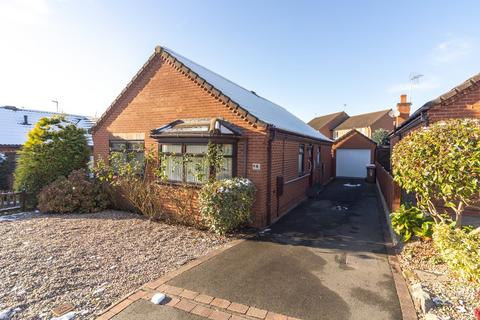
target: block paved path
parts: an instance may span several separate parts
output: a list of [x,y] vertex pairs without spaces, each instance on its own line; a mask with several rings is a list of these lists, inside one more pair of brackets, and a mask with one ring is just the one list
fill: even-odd
[[[386,254],[381,223],[382,215],[374,185],[354,180],[335,180],[315,199],[306,202],[271,226],[271,230],[253,239],[245,241],[202,263],[169,279],[152,284],[123,302],[123,306],[104,315],[105,319],[195,319],[199,317],[213,319],[373,319],[402,319],[400,305]],[[168,306],[155,306],[146,301],[156,291],[166,292],[171,299]],[[348,182],[361,185],[357,187],[343,186]],[[212,297],[212,301],[199,299],[199,297]]]

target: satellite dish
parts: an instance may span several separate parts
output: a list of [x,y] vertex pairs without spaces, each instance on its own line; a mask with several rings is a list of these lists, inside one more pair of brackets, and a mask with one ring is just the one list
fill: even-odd
[[398,117],[400,114],[401,113],[397,110],[390,110],[388,114],[391,118]]

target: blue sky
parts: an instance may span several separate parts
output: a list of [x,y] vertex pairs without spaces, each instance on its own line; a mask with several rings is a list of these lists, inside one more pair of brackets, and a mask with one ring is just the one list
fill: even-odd
[[63,112],[100,116],[151,54],[157,44],[164,45],[281,105],[307,122],[314,116],[343,110],[355,114],[394,107],[401,93],[410,93],[410,74],[415,73],[424,75],[412,89],[414,109],[443,93],[480,71],[480,28],[478,24],[479,1],[244,1],[168,1],[34,0],[0,0],[0,105],[13,105],[36,109],[55,110],[52,99],[57,99]]

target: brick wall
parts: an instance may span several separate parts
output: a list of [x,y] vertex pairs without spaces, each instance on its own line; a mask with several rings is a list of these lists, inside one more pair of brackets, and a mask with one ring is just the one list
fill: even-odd
[[325,136],[331,139],[333,139],[333,130],[329,129],[328,125],[325,126],[323,126],[317,130]]
[[388,114],[384,114],[383,116],[370,126],[370,132],[371,130],[370,136],[378,129],[382,128],[385,129],[390,132],[393,131],[394,127],[394,119],[389,116]]
[[[94,146],[94,156],[107,158],[109,151],[109,138],[117,134],[144,134],[146,150],[156,150],[157,144],[155,140],[149,138],[150,130],[178,119],[221,117],[243,129],[243,138],[238,142],[237,157],[237,175],[250,178],[257,188],[257,195],[253,210],[254,218],[253,225],[258,227],[267,224],[267,179],[268,165],[267,148],[269,137],[267,131],[263,128],[253,126],[227,108],[225,104],[195,82],[184,75],[168,61],[156,56],[140,75],[138,79],[116,104],[93,132]],[[284,154],[280,151],[284,146],[277,139],[272,142],[272,180],[277,176],[273,173],[285,167],[288,177],[296,166],[298,151],[298,140],[295,145],[289,143]],[[304,191],[302,195],[295,193],[290,200],[284,201],[292,204],[301,201],[304,196]],[[259,163],[261,168],[258,172],[252,169],[252,163]],[[272,184],[272,199],[276,199],[275,192],[275,180]],[[272,202],[271,208],[276,208],[276,203]]]
[[[307,189],[312,185],[319,183],[325,184],[331,177],[331,144],[327,143],[321,143],[303,140],[293,136],[287,135],[277,135],[276,139],[272,143],[272,167],[271,184],[272,182],[271,217],[273,222],[296,206],[306,198]],[[303,175],[299,175],[298,170],[298,153],[300,145],[305,145],[305,152],[304,165],[305,171]],[[284,183],[283,192],[282,196],[278,195],[277,184],[277,177],[283,177]],[[315,165],[316,155],[319,149],[321,162],[319,165]],[[308,151],[311,145],[311,153]]]

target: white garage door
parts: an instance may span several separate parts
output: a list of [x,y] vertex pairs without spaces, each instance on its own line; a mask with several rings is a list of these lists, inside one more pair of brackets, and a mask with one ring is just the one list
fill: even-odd
[[366,165],[371,163],[371,151],[368,149],[336,149],[336,177],[351,177],[366,178]]

